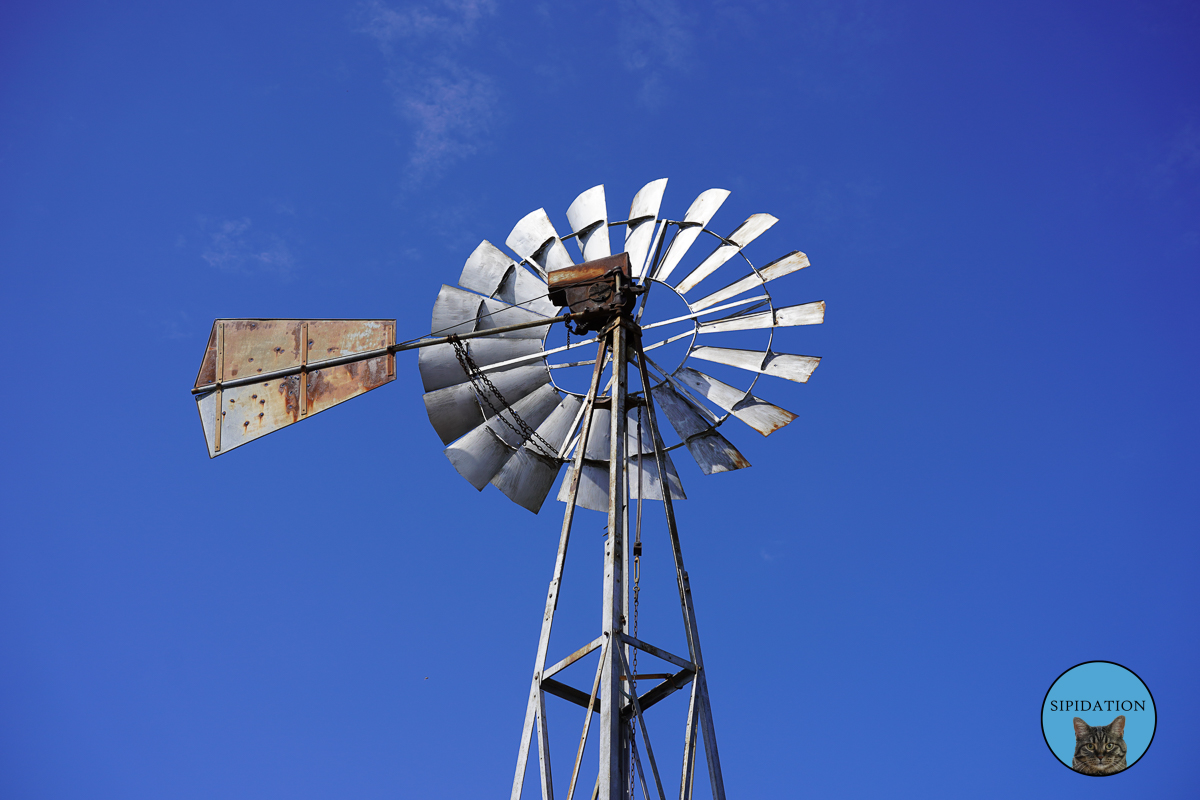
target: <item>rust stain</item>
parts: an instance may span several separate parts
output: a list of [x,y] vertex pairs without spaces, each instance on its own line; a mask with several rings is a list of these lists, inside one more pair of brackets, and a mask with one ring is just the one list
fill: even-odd
[[307,393],[307,411],[311,413],[319,405],[323,405],[320,401],[324,398],[329,389],[324,378],[324,371],[318,370],[308,374],[306,391]]
[[623,253],[618,255],[586,262],[582,264],[553,271],[549,275],[549,287],[551,291],[571,285],[600,280],[610,272],[619,269],[628,276],[628,255]]
[[[300,420],[301,380],[306,379],[307,415],[322,411],[395,379],[387,374],[389,357],[382,356],[365,361],[225,390],[220,417],[225,418],[228,441],[222,443],[222,453]],[[301,346],[327,357],[363,352],[387,346],[394,320],[308,320],[309,340],[301,341],[305,320],[218,320],[217,325],[224,324],[224,379],[238,375],[301,366]],[[217,327],[213,325],[198,381],[211,384],[215,379]]]

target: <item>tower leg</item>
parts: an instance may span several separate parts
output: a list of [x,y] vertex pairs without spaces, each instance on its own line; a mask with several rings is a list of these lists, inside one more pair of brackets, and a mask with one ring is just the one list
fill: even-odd
[[[697,669],[694,679],[693,696],[694,709],[689,715],[688,739],[694,738],[692,714],[704,737],[705,752],[714,800],[726,800],[715,732],[713,723],[689,578],[684,567],[678,531],[668,484],[664,455],[659,447],[659,435],[654,405],[650,397],[650,383],[639,335],[634,347],[646,400],[647,413],[662,490],[664,507],[676,573],[690,656]],[[691,796],[690,786],[684,785],[680,796]],[[685,762],[684,781],[688,779],[688,770]],[[694,748],[694,742],[688,742]]]
[[624,771],[627,727],[621,720],[621,668],[623,644],[620,635],[624,627],[625,596],[624,563],[626,512],[624,499],[625,487],[625,458],[628,331],[625,318],[621,318],[612,326],[610,334],[613,356],[613,389],[611,395],[611,408],[608,537],[606,543],[603,600],[603,629],[610,641],[602,668],[600,723],[600,782],[599,797],[603,800],[621,800],[626,796]]
[[567,501],[553,575],[550,582],[537,653],[512,790],[510,800],[517,800],[521,797],[528,758],[532,729],[536,719],[539,726],[539,749],[544,800],[552,800],[552,789],[549,778],[549,760],[544,711],[544,697],[541,683],[551,631],[562,579],[582,469],[583,456],[591,428],[592,412],[599,390],[608,344],[606,340],[600,343],[580,429],[580,442],[577,448],[574,473]]
[[[634,645],[660,655],[653,646],[622,637],[629,617],[628,495],[626,454],[629,360],[634,358],[641,381],[675,569],[689,655],[688,661],[666,653],[666,657],[691,672],[693,681],[685,735],[680,799],[691,800],[695,771],[696,752],[702,735],[713,800],[726,799],[689,577],[684,567],[668,477],[665,450],[659,446],[660,436],[638,327],[627,319],[619,319],[602,334],[590,388],[585,403],[553,577],[550,582],[511,797],[520,800],[535,724],[538,730],[539,775],[543,800],[553,800],[545,706],[545,686],[560,694],[565,688],[544,678],[548,646],[564,570],[566,556],[595,407],[607,405],[610,410],[609,449],[608,535],[605,544],[602,619],[602,637],[577,654],[581,656],[604,643],[591,696],[568,697],[588,709],[568,793],[575,789],[594,705],[598,705],[599,768],[592,800],[631,800],[633,787],[630,769],[642,767],[631,752],[635,726],[640,724],[655,783],[660,795],[664,794],[648,738],[640,701],[631,695],[624,716],[625,688],[634,689],[629,650]],[[611,353],[613,371],[610,397],[599,397],[606,355]]]

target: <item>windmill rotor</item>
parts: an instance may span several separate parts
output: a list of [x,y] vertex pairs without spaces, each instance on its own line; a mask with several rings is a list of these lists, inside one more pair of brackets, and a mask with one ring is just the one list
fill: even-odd
[[[635,195],[627,219],[610,223],[603,185],[582,192],[565,213],[571,231],[562,237],[543,208],[522,217],[505,240],[509,255],[485,239],[468,258],[457,287],[443,286],[435,304],[431,324],[434,331],[479,332],[498,321],[557,315],[549,281],[613,257],[609,229],[624,227],[630,279],[643,298],[636,313],[654,383],[649,391],[678,438],[667,450],[686,449],[705,475],[744,468],[749,462],[719,430],[731,415],[765,436],[794,420],[795,415],[751,393],[762,374],[805,383],[819,362],[817,357],[774,352],[774,328],[821,323],[825,314],[823,301],[777,308],[766,284],[810,265],[804,253],[793,252],[756,269],[743,250],[778,220],[769,214],[753,214],[726,236],[707,227],[730,193],[720,188],[701,193],[678,222],[659,216],[667,180],[649,182]],[[423,351],[420,358],[427,411],[452,463],[478,490],[490,483],[520,505],[537,513],[549,491],[545,477],[552,465],[541,449],[529,457],[529,446],[504,433],[447,346]],[[474,341],[468,348],[483,373],[490,376],[520,419],[531,413],[535,431],[558,450],[570,445],[578,430],[581,390],[568,388],[559,376],[561,370],[589,370],[594,362],[562,356],[594,348],[599,337],[581,338],[560,347],[547,347],[547,329]],[[605,441],[589,443],[580,506],[596,510],[607,509]],[[767,342],[761,351],[719,346],[719,334],[766,330]],[[670,293],[688,312],[664,319],[644,315],[653,293]],[[679,362],[660,367],[652,351],[683,339],[688,346]],[[702,361],[748,374],[748,383],[740,389],[703,370],[714,371]],[[655,469],[644,466],[646,499],[661,499],[661,481]],[[667,457],[667,483],[677,500],[686,496],[671,457]],[[742,264],[741,274],[723,286],[715,286],[717,270],[730,271],[730,265]],[[673,325],[687,329],[661,338],[651,334]],[[536,491],[525,485],[525,472],[537,472]],[[597,409],[601,432],[609,410]],[[592,321],[589,332],[604,325],[603,316]],[[571,241],[581,260],[576,263],[567,244]],[[556,497],[565,501],[567,480]],[[709,252],[700,247],[706,239],[713,243]]]
[[[793,422],[797,415],[758,396],[762,376],[805,384],[821,359],[776,350],[776,329],[823,323],[823,301],[777,306],[767,284],[810,266],[806,254],[795,250],[756,268],[744,251],[779,220],[769,214],[755,213],[724,235],[710,226],[730,192],[713,188],[699,194],[679,220],[661,215],[668,180],[659,178],[636,192],[625,219],[612,221],[602,184],[580,194],[565,211],[569,233],[561,236],[544,208],[521,217],[499,248],[486,239],[468,256],[455,285],[442,285],[433,304],[429,335],[397,343],[397,320],[216,320],[193,388],[211,458],[395,380],[395,353],[416,348],[425,409],[450,463],[478,491],[492,485],[519,506],[538,514],[558,481],[557,499],[565,504],[561,535],[542,622],[511,797],[520,800],[535,740],[541,797],[554,797],[546,700],[551,694],[587,710],[565,797],[575,796],[590,735],[598,740],[599,764],[592,797],[617,800],[666,794],[643,713],[676,691],[689,691],[679,796],[691,800],[701,740],[713,800],[725,800],[724,786],[689,577],[684,565],[673,502],[687,498],[672,456],[686,452],[705,476],[742,469],[750,463],[726,435],[731,417],[765,437]],[[577,507],[607,512],[601,635],[547,666],[568,544]],[[662,503],[687,643],[686,656],[638,639],[638,600],[644,499]],[[569,666],[598,657],[590,693],[562,679]],[[637,653],[653,656],[670,672],[638,671]],[[615,254],[611,236],[614,228],[625,233]],[[748,349],[747,334],[764,344]],[[675,441],[664,440],[662,418]]]

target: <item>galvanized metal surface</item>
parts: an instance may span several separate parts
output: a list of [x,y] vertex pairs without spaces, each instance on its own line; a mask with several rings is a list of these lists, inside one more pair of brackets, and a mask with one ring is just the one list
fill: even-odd
[[[469,381],[426,393],[423,398],[430,421],[445,445],[449,444],[484,422],[485,418],[492,416],[491,410],[481,406],[473,386]],[[544,365],[519,367],[496,374],[491,380],[509,403],[515,403],[540,387],[549,383],[549,373]]]
[[731,192],[723,189],[709,189],[698,196],[688,210],[677,234],[662,261],[654,270],[652,277],[662,282],[666,283],[687,252]]
[[676,371],[674,377],[719,407],[727,411],[763,435],[768,435],[785,426],[795,419],[797,415],[686,366]]
[[571,266],[573,262],[544,209],[538,209],[520,220],[506,239],[506,243],[510,249],[532,266],[544,277],[550,272]]
[[781,308],[770,311],[740,315],[728,318],[700,324],[698,331],[702,334],[768,328],[820,324],[824,321],[825,302],[816,302]]
[[625,250],[629,255],[633,277],[640,281],[645,275],[659,211],[667,183],[667,178],[662,178],[646,184],[635,196],[632,202],[626,229]]
[[604,189],[603,185],[598,185],[580,194],[570,206],[566,213],[584,262],[611,256],[608,228],[608,220]]
[[799,251],[794,251],[757,270],[754,274],[744,277],[713,293],[689,304],[692,311],[699,311],[753,289],[810,265],[808,257]]
[[[526,445],[520,448],[491,481],[499,490],[516,503],[536,514],[552,488],[561,468],[560,463],[541,454],[540,448],[532,448]],[[536,430],[539,436],[553,446],[562,447],[569,432],[574,429],[576,417],[582,409],[583,400],[575,396],[568,396],[561,399],[558,406]]]
[[621,637],[623,642],[642,651],[687,670],[694,672],[696,668],[695,664],[670,652],[643,641],[627,633],[623,633]]
[[[444,285],[441,289],[433,310],[430,332],[439,336],[459,335],[483,330],[504,328],[525,323],[535,324],[545,319],[545,315],[492,298],[486,298],[456,287]],[[495,334],[507,338],[543,338],[545,331],[540,327],[529,327]]]
[[543,671],[543,678],[547,678],[552,677],[556,674],[597,649],[605,644],[609,639],[607,635],[602,634],[595,639]]
[[524,338],[538,340],[544,338],[546,331],[543,327],[514,328],[524,323],[535,324],[545,320],[545,315],[498,300],[489,298],[482,301],[476,325],[476,331],[491,331],[499,338]]
[[710,275],[747,245],[775,224],[779,220],[770,214],[754,214],[733,231],[703,262],[675,287],[678,292],[685,294]]
[[[584,463],[576,502],[578,506],[597,511],[606,511],[609,505],[608,488],[609,465],[606,460],[589,460]],[[640,499],[662,501],[662,483],[657,465],[653,460],[643,459],[640,469],[640,492],[638,459],[633,454],[628,460],[626,466],[629,483],[629,497],[631,501]],[[667,483],[673,498],[679,500],[687,498],[674,464],[667,455]],[[569,466],[557,499],[567,503],[574,466]],[[603,419],[610,422],[612,418],[605,414]],[[597,414],[606,413],[600,410]]]
[[[482,369],[503,362],[510,362],[509,367],[495,367],[486,370],[493,380],[506,371],[521,369],[520,363],[511,363],[513,358],[541,353],[542,347],[540,339],[511,339],[498,336],[473,340],[466,345],[472,357]],[[424,391],[429,392],[470,381],[463,369],[457,358],[453,345],[446,344],[422,348],[418,361]]]
[[750,463],[734,446],[719,433],[697,407],[678,393],[665,382],[652,390],[652,395],[691,454],[706,475],[749,467]]
[[554,316],[557,312],[555,308],[547,299],[545,283],[524,268],[518,265],[508,256],[485,239],[469,257],[460,276],[459,285],[464,288],[515,306],[519,306],[544,316]]
[[523,445],[520,434],[514,428],[518,427],[512,418],[513,411],[530,426],[539,427],[560,406],[561,398],[551,385],[542,385],[529,395],[513,403],[512,412],[502,409],[499,417],[509,417],[509,425],[495,417],[470,432],[446,448],[445,453],[458,472],[480,491],[499,474],[501,470]]
[[806,382],[820,362],[820,357],[787,354],[767,353],[737,349],[710,347],[704,346],[693,349],[691,355],[700,359],[774,376],[801,383]]

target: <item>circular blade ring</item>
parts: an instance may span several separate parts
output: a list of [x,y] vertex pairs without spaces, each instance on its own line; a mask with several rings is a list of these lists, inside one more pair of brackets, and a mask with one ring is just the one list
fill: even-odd
[[[775,327],[816,324],[824,320],[824,302],[777,308],[767,283],[810,265],[806,256],[796,250],[758,269],[744,249],[778,220],[769,214],[753,214],[727,236],[708,227],[730,193],[720,188],[701,192],[680,221],[658,214],[667,180],[658,178],[637,192],[627,220],[610,221],[602,184],[581,193],[566,212],[570,233],[561,237],[542,208],[523,217],[505,240],[516,259],[484,240],[469,257],[456,287],[445,288],[465,297],[442,295],[443,307],[455,312],[445,319],[454,331],[479,333],[525,315],[549,317],[559,312],[548,299],[547,274],[574,263],[563,244],[572,238],[586,261],[610,254],[608,227],[621,226],[627,229],[616,245],[634,249],[633,281],[648,288],[638,302],[634,316],[642,331],[668,330],[643,337],[649,384],[629,397],[650,395],[681,441],[658,444],[666,450],[688,449],[706,474],[750,466],[718,429],[733,415],[764,436],[790,423],[796,416],[751,394],[764,374],[804,383],[820,359],[774,352]],[[549,358],[591,347],[604,353],[600,367],[602,395],[612,388],[610,356],[594,336],[548,348],[549,327],[520,335],[533,349],[514,344],[489,350],[488,345],[505,334],[476,339],[479,351],[495,353],[479,362],[463,342],[453,341],[454,358],[463,372],[460,379],[446,372],[445,357],[428,353],[426,407],[440,437],[450,446],[469,433],[476,444],[460,446],[451,460],[480,489],[488,479],[515,502],[536,513],[570,452],[581,446],[577,434],[586,409],[585,395],[560,382],[575,369],[596,370],[595,359]],[[657,283],[687,307],[688,313],[661,320],[647,313]],[[749,351],[719,346],[722,333],[765,330],[765,347]],[[742,388],[732,386],[692,366],[692,358],[749,373]],[[720,288],[697,289],[723,269],[743,261],[750,272]],[[679,362],[660,367],[652,351],[686,339]],[[538,426],[524,421],[509,402],[531,407],[533,390],[540,392]],[[495,467],[467,466],[473,447],[484,447]],[[709,254],[691,252],[704,232],[717,242]],[[551,418],[546,418],[548,391],[561,398]],[[589,457],[584,460],[585,472],[607,462]],[[512,388],[512,398],[494,384],[493,378]],[[674,496],[678,479],[671,470],[671,491]],[[688,330],[669,330],[687,322]]]

